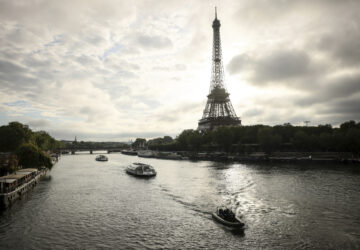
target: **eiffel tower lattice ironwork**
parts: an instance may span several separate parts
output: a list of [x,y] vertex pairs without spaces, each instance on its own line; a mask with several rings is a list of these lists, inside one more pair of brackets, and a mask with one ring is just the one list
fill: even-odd
[[221,126],[237,126],[241,125],[241,120],[237,117],[229,97],[229,94],[226,89],[224,82],[224,71],[222,61],[221,43],[220,36],[220,22],[217,18],[217,13],[215,7],[215,18],[212,25],[213,31],[213,40],[212,63],[212,71],[210,88],[210,92],[207,98],[208,98],[203,114],[202,118],[198,124],[198,130],[210,130],[216,127]]

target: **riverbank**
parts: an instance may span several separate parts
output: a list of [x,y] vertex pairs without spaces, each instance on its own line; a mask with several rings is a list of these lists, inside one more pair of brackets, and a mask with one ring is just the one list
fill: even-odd
[[[130,155],[137,155],[141,157],[162,159],[183,160],[204,160],[225,162],[229,161],[236,162],[278,162],[305,163],[309,162],[328,163],[360,164],[360,158],[355,156],[350,153],[340,152],[275,152],[267,155],[265,152],[256,152],[248,154],[231,154],[223,152],[193,152],[189,151],[171,152],[166,152],[146,150],[147,151],[141,150]],[[127,154],[126,152],[122,152],[123,154]]]
[[198,160],[227,161],[246,162],[275,162],[279,163],[283,162],[300,163],[316,162],[319,163],[341,163],[360,164],[360,158],[357,158],[348,153],[328,152],[277,152],[269,154],[262,152],[255,152],[250,154],[244,155],[237,155],[222,153],[191,153],[187,156],[191,159]]

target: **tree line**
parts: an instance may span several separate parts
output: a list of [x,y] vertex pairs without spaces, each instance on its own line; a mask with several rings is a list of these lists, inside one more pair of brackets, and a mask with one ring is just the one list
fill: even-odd
[[[0,127],[0,152],[6,152],[12,154],[11,159],[15,155],[17,158],[18,165],[26,168],[31,167],[36,168],[44,166],[50,170],[53,165],[50,156],[45,152],[49,151],[53,151],[61,147],[61,142],[57,141],[46,132],[44,131],[33,131],[26,125],[16,122],[10,122],[9,124]],[[12,163],[1,166],[0,175],[9,172],[11,173],[16,170],[16,161],[12,160]]]
[[348,121],[341,124],[339,128],[333,128],[330,124],[314,126],[294,126],[289,123],[274,126],[260,125],[232,127],[219,127],[213,130],[201,132],[197,130],[189,129],[183,131],[174,139],[168,136],[161,138],[157,138],[147,141],[142,138],[138,138],[135,142],[142,142],[146,141],[146,147],[153,150],[170,151],[183,151],[208,152],[221,151],[231,153],[237,153],[246,154],[261,151],[268,153],[279,151],[290,152],[288,151],[311,152],[321,151],[324,152],[350,152],[356,154],[360,154],[360,122]]

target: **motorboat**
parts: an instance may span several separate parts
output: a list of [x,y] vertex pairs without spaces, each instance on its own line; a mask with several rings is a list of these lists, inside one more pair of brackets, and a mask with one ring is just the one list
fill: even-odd
[[97,161],[108,161],[108,157],[107,157],[104,155],[99,155],[94,159]]
[[140,177],[151,177],[156,176],[157,173],[153,167],[147,164],[139,163],[131,163],[126,169],[126,173],[128,173],[128,174]]
[[217,221],[221,223],[226,226],[237,228],[243,228],[245,224],[233,213],[231,209],[224,207],[218,207],[216,211],[217,212],[212,213],[212,217]]

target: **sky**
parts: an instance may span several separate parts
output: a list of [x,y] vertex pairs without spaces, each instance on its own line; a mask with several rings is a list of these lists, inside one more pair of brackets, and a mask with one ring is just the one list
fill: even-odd
[[224,0],[220,1],[204,0],[139,0],[129,1],[107,0],[66,0],[60,1],[38,0],[0,0],[0,125],[5,125],[14,120],[29,125],[34,131],[45,130],[57,139],[73,140],[76,135],[78,140],[109,141],[125,141],[139,137],[148,139],[168,135],[175,137],[185,129],[196,129],[206,103],[211,78],[212,24],[214,17],[214,7],[217,6],[221,38],[225,80],[232,104],[243,125],[265,124],[270,125],[289,123],[296,125],[304,125],[304,121],[310,121],[309,125],[328,124],[336,126],[347,120],[360,121],[360,1],[339,0]]

